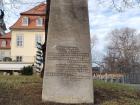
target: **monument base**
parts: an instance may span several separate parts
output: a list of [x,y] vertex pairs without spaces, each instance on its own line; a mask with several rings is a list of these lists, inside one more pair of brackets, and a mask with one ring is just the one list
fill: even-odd
[[61,103],[49,102],[44,102],[44,105],[95,105],[92,103],[87,103],[75,104],[67,104]]

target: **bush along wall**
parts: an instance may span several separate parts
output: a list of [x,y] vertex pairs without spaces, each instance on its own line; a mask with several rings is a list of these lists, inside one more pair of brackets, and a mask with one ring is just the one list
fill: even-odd
[[21,72],[22,75],[33,75],[33,67],[31,66],[25,66],[27,67],[24,66]]

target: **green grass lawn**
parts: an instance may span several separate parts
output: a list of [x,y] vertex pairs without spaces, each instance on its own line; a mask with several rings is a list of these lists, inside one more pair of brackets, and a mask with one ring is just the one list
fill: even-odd
[[[53,104],[46,104],[41,102],[42,83],[42,79],[36,76],[1,76],[0,74],[0,105],[55,105]],[[140,105],[140,93],[136,90],[134,88],[119,84],[115,84],[107,83],[100,81],[94,81],[94,85],[95,103],[97,105]]]
[[137,89],[136,91],[136,88],[126,85],[120,84],[110,83],[106,83],[102,81],[94,81],[95,98],[95,103],[98,103],[100,105],[140,105],[140,93]]

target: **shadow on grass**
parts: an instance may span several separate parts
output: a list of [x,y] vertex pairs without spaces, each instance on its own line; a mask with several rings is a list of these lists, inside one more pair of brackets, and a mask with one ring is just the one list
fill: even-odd
[[[41,97],[42,89],[42,79],[41,79],[38,77],[0,77],[0,105],[70,105],[72,104],[67,104],[49,103],[42,103]],[[94,81],[94,90],[95,104],[98,105],[140,105],[140,92],[138,92],[126,86],[115,84],[106,83],[99,81]],[[79,104],[82,105],[94,105],[92,104]],[[73,103],[72,105],[74,105]]]

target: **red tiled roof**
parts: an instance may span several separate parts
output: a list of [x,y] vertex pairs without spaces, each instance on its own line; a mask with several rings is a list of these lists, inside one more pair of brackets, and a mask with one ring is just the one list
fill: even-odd
[[[43,20],[43,26],[36,26],[36,18],[37,20],[38,16],[28,16],[29,20],[29,22],[28,26],[23,26],[22,23],[22,18],[25,16],[21,16],[14,25],[9,28],[12,29],[23,29],[28,30],[35,29],[44,30],[45,28],[45,23]],[[41,17],[43,18],[44,21],[45,19],[45,17]]]
[[44,15],[45,17],[46,11],[46,4],[44,3],[39,4],[38,6],[36,6],[33,8],[27,11],[20,13],[22,15]]
[[11,39],[11,33],[9,32],[10,33],[6,33],[6,35],[0,35],[0,39]]
[[[10,27],[10,29],[19,29],[32,30],[30,29],[37,30],[45,30],[45,17],[46,11],[45,13],[46,5],[47,4],[42,3],[37,6],[25,12],[21,13],[21,16],[20,17],[15,24]],[[22,23],[22,18],[25,16],[29,18],[29,22],[28,26],[23,26]],[[37,17],[42,17],[43,19],[43,26],[37,26],[36,24],[36,20],[39,18]]]

